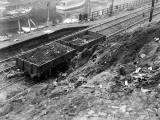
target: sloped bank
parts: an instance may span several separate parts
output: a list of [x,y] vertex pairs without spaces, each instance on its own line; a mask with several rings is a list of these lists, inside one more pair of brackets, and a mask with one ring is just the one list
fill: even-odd
[[[108,42],[98,45],[98,47],[94,48],[94,52],[90,57],[89,61],[73,70],[73,72],[66,76],[63,81],[58,82],[58,83],[54,81],[50,83],[43,83],[40,85],[36,85],[14,100],[6,104],[1,105],[0,109],[0,113],[2,120],[17,119],[30,120],[34,119],[35,120],[72,120],[91,120],[95,119],[97,120],[101,119],[110,120],[110,119],[114,120],[118,119],[129,120],[141,119],[144,118],[148,120],[160,118],[158,111],[160,105],[159,98],[160,94],[159,93],[160,89],[158,86],[159,82],[160,62],[160,58],[159,54],[160,50],[160,23],[154,23],[138,29],[132,33],[126,33],[118,36]],[[79,61],[75,64],[82,64],[79,62],[83,61],[83,52],[90,52],[86,50],[81,53],[80,58],[73,62]],[[151,83],[154,86],[150,86]]]
[[[98,50],[94,55],[95,59],[93,60],[95,61],[93,66],[92,66],[87,69],[91,69],[93,68],[93,71],[91,70],[89,72],[97,71],[99,73],[105,70],[110,68],[110,67],[119,63],[124,64],[128,64],[126,63],[137,61],[134,59],[137,59],[137,56],[142,47],[146,44],[152,41],[154,41],[154,38],[159,38],[160,36],[160,23],[155,23],[157,24],[150,24],[144,27],[139,28],[135,30],[135,31],[131,33],[127,33],[119,35],[112,39],[111,42],[108,43],[108,42],[99,45]],[[88,74],[89,70],[87,70],[87,71],[88,75],[89,73]]]

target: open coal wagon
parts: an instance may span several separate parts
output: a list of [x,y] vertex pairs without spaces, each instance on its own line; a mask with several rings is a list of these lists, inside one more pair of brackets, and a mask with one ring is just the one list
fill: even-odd
[[28,53],[22,55],[16,58],[16,64],[18,68],[19,68],[32,78],[37,77],[39,79],[41,77],[47,77],[54,73],[53,68],[57,65],[63,62],[67,61],[73,57],[75,53],[76,50],[72,48],[61,44],[56,42],[52,42],[50,43],[37,48],[34,50]]
[[70,36],[63,39],[59,41],[58,42],[65,45],[69,46],[76,49],[77,50],[84,50],[82,49],[87,48],[96,44],[99,42],[103,41],[107,38],[105,36],[95,32],[89,31],[82,31],[81,33],[77,34],[73,35],[75,36]]

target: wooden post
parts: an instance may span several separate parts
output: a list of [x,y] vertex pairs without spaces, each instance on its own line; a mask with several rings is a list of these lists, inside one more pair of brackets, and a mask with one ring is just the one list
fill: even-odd
[[150,15],[149,22],[151,22],[153,17],[154,6],[155,0],[152,0],[151,10],[150,11]]
[[18,18],[18,23],[19,31],[18,31],[21,35],[21,27],[20,20]]
[[30,19],[30,21],[34,26],[37,30],[38,28],[32,19]]
[[31,33],[31,28],[30,19],[28,19],[28,22],[30,31]]

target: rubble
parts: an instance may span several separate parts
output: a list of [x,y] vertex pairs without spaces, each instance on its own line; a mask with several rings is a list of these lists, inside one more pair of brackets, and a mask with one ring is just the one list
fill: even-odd
[[13,108],[11,104],[8,104],[4,105],[2,108],[1,106],[0,113],[0,117],[5,115],[9,113],[13,110]]

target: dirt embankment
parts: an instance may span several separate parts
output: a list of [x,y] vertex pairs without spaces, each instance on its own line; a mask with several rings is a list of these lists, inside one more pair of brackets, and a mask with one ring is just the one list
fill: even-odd
[[[118,120],[139,120],[143,119],[148,120],[152,119],[156,120],[160,119],[160,89],[159,85],[160,79],[160,23],[154,23],[142,27],[131,33],[127,33],[116,36],[114,39],[89,49],[86,49],[77,55],[72,61],[72,68],[70,73],[61,75],[57,80],[58,82],[53,81],[49,83],[42,83],[41,85],[37,85],[26,91],[21,95],[8,103],[5,102],[1,103],[0,110],[0,115],[2,120],[72,120]],[[7,96],[11,97],[12,93]]]

